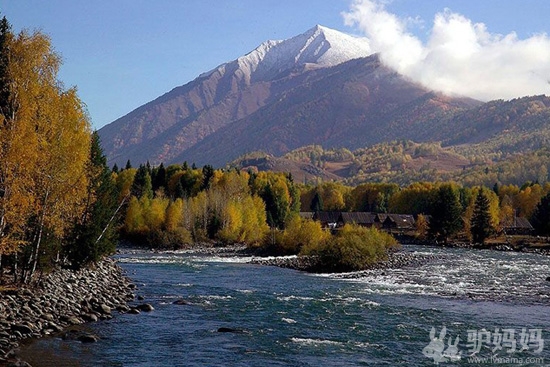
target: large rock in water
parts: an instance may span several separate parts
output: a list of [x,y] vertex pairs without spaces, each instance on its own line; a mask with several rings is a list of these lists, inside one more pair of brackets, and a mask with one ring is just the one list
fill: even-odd
[[151,304],[145,303],[137,306],[137,309],[141,310],[139,311],[150,312],[154,310],[154,308]]
[[185,300],[183,299],[179,299],[175,301],[172,303],[175,305],[186,305],[190,304]]
[[82,335],[78,336],[77,340],[83,343],[93,343],[98,341],[99,339],[99,337],[95,335],[87,333],[83,333]]

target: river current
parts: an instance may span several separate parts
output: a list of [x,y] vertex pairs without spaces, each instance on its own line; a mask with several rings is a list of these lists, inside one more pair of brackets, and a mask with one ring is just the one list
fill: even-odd
[[[54,337],[37,340],[22,351],[22,356],[34,366],[340,366],[461,366],[465,365],[534,366],[550,366],[550,282],[545,280],[550,274],[550,257],[521,253],[405,246],[405,251],[439,255],[436,259],[422,266],[392,270],[378,270],[359,273],[314,275],[282,268],[248,264],[251,258],[179,253],[128,252],[118,256],[120,264],[138,288],[136,293],[155,308],[154,312],[137,314],[118,314],[111,320],[88,324],[82,327],[102,338],[97,343],[85,344]],[[219,328],[227,328],[232,332],[219,332]],[[173,304],[177,300],[185,300],[185,304]]]

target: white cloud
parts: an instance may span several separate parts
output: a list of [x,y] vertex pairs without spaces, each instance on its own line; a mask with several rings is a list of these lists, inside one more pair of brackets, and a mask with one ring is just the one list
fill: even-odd
[[541,94],[550,94],[550,38],[545,34],[535,35],[526,39],[519,39],[514,32],[504,36],[490,33],[484,23],[475,23],[463,16],[447,9],[435,15],[429,38],[425,43],[406,30],[412,19],[402,19],[387,11],[382,1],[366,0],[354,0],[349,11],[343,14],[346,24],[358,27],[370,39],[373,50],[380,53],[382,61],[402,74],[430,88],[448,93],[464,95],[483,100],[502,98],[507,99],[528,95]]

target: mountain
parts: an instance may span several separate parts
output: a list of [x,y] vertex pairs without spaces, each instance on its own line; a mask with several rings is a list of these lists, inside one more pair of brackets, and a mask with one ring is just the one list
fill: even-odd
[[368,40],[351,36],[317,25],[305,33],[284,41],[268,41],[246,55],[218,67],[140,107],[99,130],[104,150],[110,162],[122,165],[129,159],[137,164],[149,160],[152,164],[189,162],[222,166],[242,154],[256,150],[279,155],[304,145],[319,144],[326,148],[339,147],[356,148],[393,139],[430,140],[443,120],[454,114],[481,105],[478,101],[466,98],[453,98],[436,93],[412,82],[383,65],[376,54],[371,54]]
[[265,105],[277,100],[278,96],[300,82],[293,79],[274,85],[273,81],[280,80],[292,74],[298,75],[312,69],[330,67],[351,59],[370,55],[370,49],[367,40],[356,38],[321,26],[317,26],[307,32],[285,41],[267,41],[248,54],[231,62],[223,64],[185,85],[176,88],[155,100],[140,107],[99,130],[104,149],[110,162],[124,163],[129,157],[132,161],[142,162],[148,159],[154,162],[170,162],[187,149],[222,127],[249,115]]

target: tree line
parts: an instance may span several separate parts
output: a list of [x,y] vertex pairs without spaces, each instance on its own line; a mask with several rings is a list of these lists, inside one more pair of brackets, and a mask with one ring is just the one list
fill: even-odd
[[315,270],[328,271],[358,270],[373,262],[385,260],[388,251],[398,246],[394,238],[373,228],[368,229],[355,225],[347,225],[335,234],[322,228],[320,222],[300,218],[301,202],[299,185],[294,182],[290,174],[271,172],[247,172],[234,169],[216,170],[209,165],[199,168],[193,166],[173,164],[165,168],[163,164],[153,168],[147,164],[134,169],[129,162],[123,170],[113,167],[118,185],[131,195],[121,229],[124,238],[134,243],[162,249],[176,249],[211,243],[233,244],[237,243],[246,245],[258,254],[282,255],[298,254],[312,256],[319,260]]
[[479,229],[480,223],[484,223],[484,229],[488,234],[482,237],[486,238],[491,234],[499,233],[520,217],[529,219],[539,235],[550,235],[548,228],[550,221],[548,202],[550,198],[550,183],[527,182],[521,186],[494,184],[491,188],[483,186],[463,186],[453,182],[417,182],[404,187],[391,183],[365,183],[353,187],[335,182],[327,182],[316,185],[300,185],[302,211],[361,211],[381,213],[411,214],[421,218],[419,223],[425,223],[424,228],[419,228],[419,235],[428,239],[445,240],[460,234],[462,240],[479,242],[479,236],[475,235]]
[[43,269],[56,264],[78,267],[114,250],[113,230],[109,230],[107,225],[114,213],[112,200],[111,173],[102,154],[97,135],[92,132],[84,103],[78,97],[76,88],[66,88],[57,77],[62,58],[53,50],[49,37],[39,32],[22,31],[15,35],[10,24],[4,16],[0,22],[0,264],[2,271],[9,266],[16,281],[29,281],[38,268]]
[[[416,216],[416,237],[443,242],[458,240],[480,243],[514,221],[517,216],[529,218],[541,234],[548,234],[550,184],[527,183],[520,187],[513,185],[496,185],[491,188],[481,186],[465,187],[453,182],[420,182],[404,187],[387,183],[374,183],[362,184],[354,187],[335,182],[328,182],[312,185],[295,183],[290,174],[271,172],[247,172],[235,169],[215,169],[209,165],[199,168],[187,164],[152,167],[147,164],[135,169],[128,163],[123,171],[115,167],[113,173],[121,192],[128,192],[130,199],[121,227],[123,237],[133,242],[151,247],[175,249],[200,243],[240,243],[267,254],[317,254],[322,249],[336,254],[334,243],[351,243],[343,237],[358,237],[358,228],[348,228],[337,236],[332,236],[317,223],[300,217],[299,213],[305,211],[361,211],[384,213],[412,214]],[[379,243],[387,243],[381,248],[390,248],[395,244],[384,239]],[[371,232],[370,237],[378,236]]]

